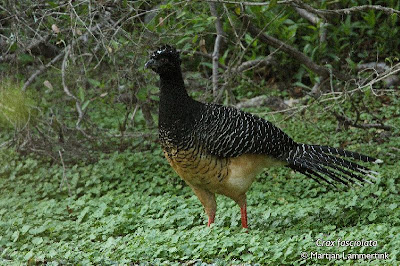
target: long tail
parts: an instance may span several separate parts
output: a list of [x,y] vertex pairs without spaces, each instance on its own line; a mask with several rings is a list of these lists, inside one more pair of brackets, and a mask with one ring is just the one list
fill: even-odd
[[348,158],[365,162],[381,163],[381,160],[361,154],[327,146],[312,145],[302,144],[298,144],[295,148],[290,151],[286,159],[288,163],[287,167],[303,174],[308,177],[313,179],[318,182],[322,180],[334,186],[336,181],[348,185],[354,183],[361,185],[365,182],[368,183],[372,183],[371,180],[375,182],[378,173],[366,167],[343,158]]

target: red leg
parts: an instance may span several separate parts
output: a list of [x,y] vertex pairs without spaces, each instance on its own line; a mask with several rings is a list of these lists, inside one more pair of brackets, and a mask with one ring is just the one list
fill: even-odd
[[245,202],[244,204],[241,208],[241,219],[242,227],[244,228],[248,228],[247,219],[247,207]]
[[216,211],[217,205],[216,207],[215,194],[205,189],[193,186],[189,183],[188,183],[191,187],[201,202],[207,215],[208,215],[208,222],[207,226],[210,227],[211,224],[214,223]]
[[210,215],[209,215],[208,219],[208,223],[207,225],[209,228],[211,224],[214,223],[215,217],[215,213]]

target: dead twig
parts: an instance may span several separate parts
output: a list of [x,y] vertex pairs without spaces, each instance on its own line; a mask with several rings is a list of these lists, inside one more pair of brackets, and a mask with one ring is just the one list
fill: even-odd
[[61,52],[49,62],[45,65],[41,65],[28,79],[24,84],[22,88],[22,91],[26,91],[27,87],[30,86],[33,81],[46,70],[52,65],[54,64],[62,58],[65,52],[65,50],[64,50]]
[[241,41],[241,38],[238,33],[236,29],[233,21],[230,15],[228,8],[227,8],[226,4],[223,4],[224,11],[226,15],[230,25],[233,31],[234,35],[235,36],[237,45],[238,45],[243,49],[241,50],[245,50],[245,48]]
[[210,2],[209,5],[212,16],[216,17],[215,21],[216,35],[213,52],[212,55],[212,63],[213,67],[212,74],[213,94],[214,98],[216,98],[218,94],[218,81],[219,77],[218,72],[219,52],[222,39],[224,33],[223,32],[222,26],[219,14],[218,13],[215,2]]
[[59,155],[63,168],[63,174],[62,181],[60,183],[60,189],[62,189],[63,182],[64,183],[67,185],[68,193],[69,196],[72,196],[71,189],[66,176],[66,170],[63,158],[62,153],[63,152],[59,151]]
[[242,72],[250,70],[256,67],[258,67],[270,65],[274,63],[275,61],[271,55],[270,55],[263,59],[260,59],[252,60],[244,62],[240,65],[237,67],[231,69],[232,72]]
[[237,108],[244,108],[255,107],[266,106],[276,111],[279,110],[279,111],[286,110],[290,107],[286,104],[284,102],[281,98],[273,96],[269,97],[265,95],[261,95],[241,102],[237,104],[236,105]]
[[358,122],[358,118],[356,118],[356,121],[353,121],[349,118],[343,115],[338,114],[337,112],[333,112],[334,115],[339,122],[347,126],[350,126],[358,128],[367,129],[373,128],[386,130],[389,131],[393,130],[393,128],[392,126],[384,125],[383,123],[381,124],[359,124]]
[[315,14],[308,11],[302,8],[298,7],[294,7],[297,12],[299,15],[313,24],[316,25],[320,22],[321,18],[315,15]]
[[383,73],[379,75],[375,78],[369,81],[365,84],[356,84],[359,86],[354,90],[362,90],[366,88],[370,88],[374,95],[376,95],[378,94],[374,91],[373,86],[376,83],[380,81],[385,80],[391,76],[392,76],[397,73],[400,72],[400,63],[397,64],[387,70]]
[[65,81],[65,75],[68,57],[70,52],[71,47],[69,46],[68,46],[65,52],[64,57],[61,68],[62,85],[63,87],[64,92],[75,101],[78,114],[78,119],[76,123],[76,128],[79,129],[80,129],[80,124],[83,118],[84,114],[82,110],[81,103],[79,99],[74,95],[71,93]]
[[9,54],[7,54],[0,56],[0,63],[12,61],[16,59],[18,54],[21,53],[28,52],[32,50],[38,46],[43,43],[47,43],[50,39],[51,38],[51,34],[49,34],[45,37],[42,37],[39,39],[31,41],[31,43],[25,48],[15,53]]
[[[371,62],[367,63],[363,63],[358,65],[356,69],[360,71],[359,73],[366,71],[371,71],[376,75],[378,76],[384,72],[389,73],[392,71],[396,69],[392,67],[383,62]],[[398,75],[390,75],[383,79],[384,85],[387,89],[388,88],[399,83],[400,79]],[[397,64],[397,68],[399,67]]]
[[59,61],[65,54],[67,50],[76,43],[80,41],[85,40],[88,38],[89,34],[95,34],[93,33],[97,31],[107,22],[105,21],[102,22],[98,24],[97,24],[89,29],[89,31],[82,35],[78,38],[72,41],[71,44],[67,45],[61,52],[48,63],[45,65],[41,65],[30,77],[24,84],[22,88],[22,91],[26,91],[27,87],[30,86],[33,81],[40,75],[44,72],[52,65]]
[[369,10],[376,10],[381,11],[389,15],[395,13],[400,15],[400,11],[395,9],[386,7],[379,5],[366,5],[356,6],[348,8],[338,9],[316,9],[300,0],[294,0],[289,3],[290,4],[302,8],[312,13],[322,16],[328,15],[332,15],[349,14],[353,12],[359,12]]
[[[381,11],[387,14],[391,14],[395,13],[400,14],[400,11],[392,8],[386,7],[379,5],[364,5],[347,8],[333,10],[335,9],[316,9],[307,4],[300,0],[283,0],[281,1],[277,1],[277,5],[278,4],[290,5],[302,8],[312,13],[320,15],[344,14],[349,14],[352,12],[359,12],[369,10],[371,9]],[[246,6],[261,6],[270,5],[270,1],[262,2],[248,2],[240,1],[218,0],[204,0],[207,2],[211,2],[229,4],[234,4]]]
[[[228,4],[235,4],[247,6],[261,6],[270,5],[270,2],[252,2],[238,1],[220,0],[204,0],[207,2],[221,3]],[[277,1],[278,4],[289,4],[294,1],[290,0],[283,0],[281,1]]]

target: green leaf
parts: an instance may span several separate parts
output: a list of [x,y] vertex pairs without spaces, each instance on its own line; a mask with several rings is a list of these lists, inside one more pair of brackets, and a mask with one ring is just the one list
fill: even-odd
[[370,222],[374,221],[377,217],[377,215],[375,211],[374,211],[370,213],[368,217],[368,219]]
[[212,63],[206,62],[201,62],[200,64],[205,66],[211,69],[213,68]]
[[192,43],[196,43],[198,39],[199,35],[197,34],[196,33],[192,40]]
[[173,253],[177,251],[178,250],[177,247],[171,247],[171,249],[170,247],[168,251],[171,253]]
[[272,10],[271,9],[277,6],[277,0],[270,0],[268,7],[268,10]]
[[56,257],[55,256],[59,253],[55,250],[53,249],[51,249],[48,254],[50,258]]
[[238,6],[236,6],[234,10],[236,15],[241,15],[241,8]]
[[22,64],[26,64],[30,63],[34,61],[34,59],[31,55],[24,53],[23,53],[19,55],[19,60],[20,60]]
[[146,100],[147,96],[147,87],[141,87],[137,93],[136,96],[138,99],[142,101]]
[[87,79],[88,81],[93,87],[97,87],[101,88],[102,86],[101,87],[101,82],[95,79],[89,78]]
[[82,110],[85,110],[90,102],[92,101],[88,100],[87,101],[86,100],[82,106]]
[[82,222],[82,221],[85,217],[87,213],[88,213],[90,209],[89,207],[85,207],[82,211],[78,216],[77,222],[78,224]]
[[36,245],[38,245],[42,243],[43,242],[43,238],[41,237],[35,237],[32,239],[32,243]]
[[9,51],[10,52],[15,52],[17,50],[18,46],[17,42],[12,42],[14,43],[10,46]]
[[32,251],[30,251],[24,256],[24,260],[26,261],[30,260],[33,256],[34,255]]
[[254,259],[254,255],[249,253],[242,255],[241,258],[243,261],[248,262],[252,261]]
[[47,3],[48,3],[50,7],[55,8],[57,8],[59,5],[54,1],[47,1]]
[[19,236],[19,231],[17,230],[18,231],[14,231],[14,233],[12,235],[13,242],[16,242],[18,240]]
[[160,5],[160,9],[171,9],[172,8],[172,4],[171,3],[167,3],[167,4]]
[[81,102],[84,102],[85,98],[85,92],[83,88],[81,87],[79,87],[78,90],[78,96]]
[[28,230],[32,227],[29,225],[25,225],[20,229],[22,230],[20,230],[22,234],[26,234],[24,233],[28,232]]

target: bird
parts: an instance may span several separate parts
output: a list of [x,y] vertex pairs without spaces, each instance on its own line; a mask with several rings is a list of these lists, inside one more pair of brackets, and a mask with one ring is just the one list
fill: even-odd
[[180,52],[174,47],[166,44],[161,46],[150,55],[150,59],[145,64],[145,68],[152,70],[160,76],[159,119],[159,139],[164,155],[171,166],[175,171],[193,191],[203,206],[208,219],[208,226],[215,222],[215,218],[217,207],[215,194],[220,194],[230,198],[236,202],[240,208],[241,216],[241,224],[243,228],[248,228],[246,193],[248,191],[256,176],[266,168],[273,167],[287,167],[308,177],[318,182],[322,181],[330,185],[341,183],[345,185],[371,183],[377,178],[378,173],[353,161],[373,162],[378,163],[383,161],[358,153],[328,146],[298,143],[277,127],[267,120],[236,108],[212,103],[202,103],[190,97],[186,89],[182,74]]

